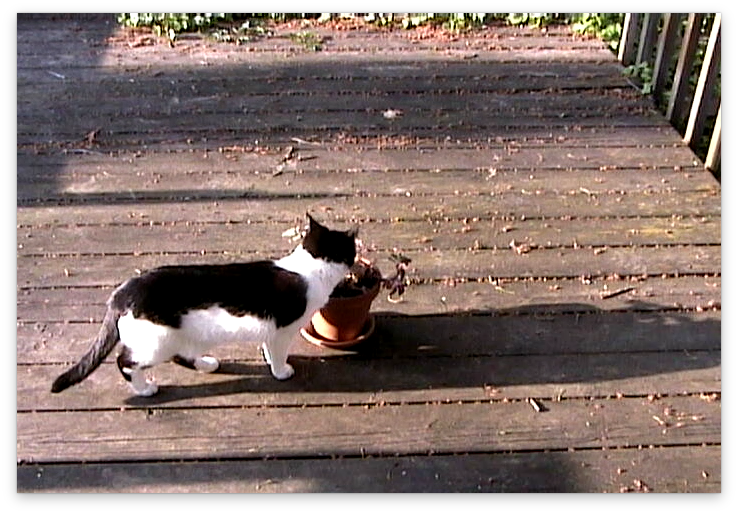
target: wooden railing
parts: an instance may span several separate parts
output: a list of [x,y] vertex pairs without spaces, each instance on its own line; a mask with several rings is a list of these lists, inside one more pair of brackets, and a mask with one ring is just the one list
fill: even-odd
[[[628,13],[625,17],[618,57],[624,66],[634,66],[649,71],[642,74],[644,91],[650,92],[671,123],[680,130],[685,142],[695,149],[699,146],[700,140],[711,127],[712,132],[705,158],[705,168],[718,172],[720,165],[721,115],[720,79],[721,16],[719,12],[713,17],[703,13]],[[706,44],[702,35],[703,25],[712,17],[712,24]],[[694,66],[701,61],[696,84],[692,78],[695,74]]]

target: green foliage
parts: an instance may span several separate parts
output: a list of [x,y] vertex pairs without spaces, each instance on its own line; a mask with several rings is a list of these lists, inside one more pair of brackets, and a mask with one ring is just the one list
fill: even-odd
[[[480,26],[491,19],[493,15],[486,13],[412,13],[402,18],[401,23],[404,29],[408,29],[428,24],[440,26],[446,29],[456,31],[466,30],[475,26]],[[380,24],[388,24],[390,23],[380,21]]]
[[217,41],[221,42],[232,43],[239,45],[265,37],[272,35],[271,31],[264,27],[263,23],[258,20],[247,20],[239,25],[226,28],[217,28],[211,31],[210,36]]
[[[511,25],[524,25],[542,27],[554,23],[562,23],[571,24],[576,32],[590,34],[602,38],[616,50],[619,39],[624,15],[620,13],[577,13],[573,14],[553,13],[411,13],[401,16],[391,13],[368,13],[361,15],[350,13],[147,13],[119,13],[118,22],[122,25],[132,27],[150,27],[158,36],[167,36],[172,43],[180,32],[204,31],[216,27],[215,37],[220,40],[238,43],[243,43],[258,35],[261,28],[255,21],[269,19],[279,21],[294,19],[316,19],[322,23],[337,18],[353,18],[362,16],[365,21],[382,26],[399,25],[406,29],[427,25],[440,26],[451,31],[461,31],[480,26],[495,21],[503,21]],[[303,41],[299,35],[295,41],[317,51],[321,42]],[[235,29],[216,28],[221,24],[244,22]]]
[[[575,13],[571,14],[553,13],[412,13],[401,15],[390,13],[366,13],[361,15],[352,13],[119,13],[117,19],[119,24],[130,27],[150,27],[157,36],[165,36],[173,46],[178,34],[186,32],[208,32],[213,39],[222,42],[242,44],[273,34],[263,25],[266,20],[283,21],[294,19],[313,19],[319,22],[327,22],[334,19],[349,19],[361,17],[367,22],[382,26],[399,26],[409,29],[425,25],[439,26],[451,31],[459,32],[497,21],[513,25],[544,27],[553,23],[570,24],[575,32],[602,38],[615,52],[619,43],[624,13]],[[310,51],[321,51],[323,40],[312,33],[302,31],[289,36],[292,41]]]
[[511,25],[542,27],[555,22],[566,22],[567,20],[566,16],[556,13],[509,13],[505,19]]
[[118,13],[117,20],[120,25],[130,27],[150,27],[157,36],[165,36],[173,43],[179,33],[203,31],[215,27],[220,24],[228,24],[240,21],[244,22],[232,33],[220,29],[215,32],[214,37],[227,41],[241,43],[249,40],[262,29],[256,22],[261,19],[273,19],[279,21],[297,18],[303,19],[312,18],[317,18],[320,14],[302,13]]
[[653,91],[653,67],[646,62],[642,62],[636,65],[630,65],[623,70],[624,75],[634,78],[637,83],[641,85],[641,93],[644,95],[650,95]]
[[621,36],[624,17],[624,13],[578,13],[571,15],[572,28],[576,33],[592,35],[600,38],[606,42],[613,51],[617,51]]
[[443,23],[443,27],[449,30],[459,31],[482,25],[487,21],[488,15],[491,20],[491,16],[486,13],[452,13],[448,15],[448,19]]
[[322,43],[323,41],[321,37],[312,32],[306,31],[299,31],[299,32],[288,35],[293,42],[302,46],[306,49],[312,51],[316,52],[322,50]]
[[178,33],[203,30],[213,25],[218,22],[227,22],[233,20],[233,15],[226,13],[120,13],[117,18],[119,24],[130,27],[150,27],[157,36],[166,36],[170,41],[174,41]]

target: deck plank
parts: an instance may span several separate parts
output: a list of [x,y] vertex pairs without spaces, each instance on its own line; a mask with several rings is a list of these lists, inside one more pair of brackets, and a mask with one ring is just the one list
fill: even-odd
[[217,492],[221,493],[360,492],[643,492],[645,486],[649,492],[721,492],[720,447],[696,448],[695,447],[595,451],[508,453],[443,456],[422,456],[324,460],[307,459],[218,461],[214,462],[107,463],[33,465],[18,467],[18,492]]
[[[509,314],[492,312],[474,316],[383,316],[378,320],[375,336],[359,349],[374,357],[478,356],[579,354],[613,352],[718,350],[720,346],[720,312],[714,309],[703,312],[657,311],[633,312],[595,312],[589,306],[589,312],[578,312],[574,306],[574,312],[556,313],[534,312],[526,315],[513,308]],[[67,362],[76,358],[87,349],[88,341],[97,333],[98,327],[87,323],[56,323],[32,322],[18,326],[18,363]],[[228,347],[237,357],[247,352],[258,356],[256,346],[245,343],[243,349],[236,345]],[[296,352],[309,350],[308,355],[321,355],[323,350],[303,344]]]
[[[118,28],[111,15],[18,15],[17,240],[17,416],[18,491],[394,491],[719,492],[721,488],[721,190],[676,132],[627,81],[611,53],[596,39],[573,36],[565,26],[542,31],[498,25],[440,40],[414,31],[309,29],[326,38],[321,52],[311,52],[289,39],[296,26],[279,26],[274,36],[240,46],[220,44],[194,34],[180,38],[174,47],[139,40],[141,34]],[[113,287],[140,269],[180,262],[216,262],[281,256],[295,245],[281,234],[303,221],[306,210],[339,229],[358,223],[367,253],[389,274],[388,253],[399,250],[413,258],[412,284],[402,304],[380,298],[373,307],[377,328],[373,338],[351,351],[328,350],[297,340],[291,360],[298,373],[290,382],[274,381],[254,344],[220,348],[221,372],[205,376],[166,363],[155,371],[162,393],[149,401],[131,397],[110,356],[88,380],[57,396],[47,392],[54,376],[86,350]],[[527,399],[536,398],[548,410],[536,412]]]
[[[497,250],[458,249],[402,252],[413,261],[413,277],[421,281],[439,279],[475,281],[514,278],[573,278],[585,276],[605,277],[612,275],[633,277],[688,274],[693,275],[710,275],[720,270],[721,248],[714,246],[696,246],[688,252],[676,252],[670,247],[613,247],[599,254],[590,249],[576,248],[541,249],[521,254],[509,248]],[[194,260],[192,254],[172,254],[165,259],[157,255],[111,255],[102,259],[96,256],[73,256],[59,259],[39,257],[20,258],[22,266],[17,275],[17,284],[23,288],[35,283],[47,287],[63,287],[83,285],[87,287],[118,285],[135,274],[165,264],[170,265],[195,263],[208,264],[220,264],[250,259],[275,257],[267,254],[242,254],[239,250],[225,254],[204,255]],[[385,263],[392,250],[375,251],[375,261]]]
[[[373,311],[400,315],[438,315],[440,305],[446,314],[501,313],[539,314],[610,311],[636,311],[643,312],[682,309],[686,311],[709,310],[721,307],[721,276],[687,276],[633,280],[628,277],[581,280],[577,278],[527,280],[519,279],[452,283],[418,283],[409,288],[401,302],[390,302],[381,294],[373,305]],[[46,323],[99,323],[105,308],[105,302],[116,286],[111,285],[88,288],[75,286],[55,288],[28,287],[18,293],[17,303],[24,313],[21,321],[23,326]]]
[[[618,218],[606,219],[600,218],[569,220],[553,219],[496,220],[465,218],[459,221],[429,223],[417,221],[398,223],[377,223],[360,227],[360,236],[368,252],[391,248],[401,248],[405,250],[462,249],[509,249],[511,241],[527,244],[531,249],[572,247],[599,248],[650,245],[719,245],[721,240],[720,218],[712,215],[677,219],[653,217],[629,219]],[[55,226],[24,224],[18,228],[18,257],[77,255],[107,255],[129,253],[134,255],[155,254],[159,255],[239,252],[239,241],[247,237],[262,252],[276,255],[290,251],[292,243],[279,236],[295,227],[295,223],[275,222],[266,227],[248,226],[232,222],[185,221],[165,224],[151,220],[147,222],[112,225],[83,224]]]
[[[135,460],[143,453],[151,459],[288,458],[437,453],[583,449],[667,445],[717,444],[721,441],[720,403],[706,401],[695,395],[653,401],[642,398],[567,400],[546,404],[547,412],[537,412],[526,402],[497,402],[434,404],[320,406],[304,408],[168,409],[157,408],[103,411],[17,413],[17,455],[20,463],[68,462],[78,460],[98,461]],[[673,413],[669,418],[662,413],[667,408]],[[663,425],[654,420],[654,415],[669,425]]]
[[612,394],[646,397],[658,391],[662,395],[712,394],[720,390],[720,350],[664,351],[642,351],[638,353],[579,353],[574,360],[571,355],[549,355],[443,356],[439,354],[418,363],[418,358],[400,355],[378,358],[357,354],[327,356],[325,352],[319,353],[301,343],[290,361],[296,370],[296,376],[287,384],[275,381],[253,347],[230,354],[251,360],[222,360],[220,372],[209,375],[196,374],[173,365],[163,365],[152,371],[161,388],[156,398],[145,400],[134,398],[113,363],[105,364],[72,392],[49,395],[50,384],[67,367],[47,364],[19,366],[17,374],[18,412],[115,410],[123,406],[143,408],[147,407],[186,408],[341,405],[423,402],[523,401],[532,397],[546,404],[557,399],[605,397]]

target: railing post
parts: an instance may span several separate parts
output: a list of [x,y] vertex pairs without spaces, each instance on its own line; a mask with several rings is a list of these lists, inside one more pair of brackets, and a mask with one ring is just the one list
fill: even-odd
[[635,63],[639,64],[644,62],[650,65],[654,63],[654,56],[653,51],[657,34],[658,24],[661,17],[661,13],[646,13],[644,16],[640,34],[639,43]]
[[618,59],[624,66],[628,66],[634,63],[638,33],[638,26],[642,14],[638,13],[626,13],[624,19],[623,30],[619,47]]
[[700,33],[700,28],[704,15],[700,13],[690,13],[681,48],[675,74],[669,102],[666,113],[666,115],[672,124],[677,125],[684,118],[685,100],[688,90],[688,85],[691,68],[694,58]]
[[677,36],[680,25],[684,17],[684,13],[666,13],[663,19],[663,27],[658,41],[656,58],[654,64],[652,90],[654,97],[660,106],[661,94],[664,88],[668,71],[670,70],[671,61],[676,45]]
[[721,46],[721,14],[717,12],[715,16],[696,88],[687,125],[684,136],[684,141],[691,145],[697,141],[702,133],[709,108],[713,102],[715,81],[720,62]]
[[717,111],[717,116],[705,162],[705,167],[711,171],[716,171],[720,165],[721,157],[721,107]]

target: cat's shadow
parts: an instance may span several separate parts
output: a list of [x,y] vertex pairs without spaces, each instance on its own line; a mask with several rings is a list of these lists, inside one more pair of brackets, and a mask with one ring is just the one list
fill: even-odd
[[208,380],[200,384],[160,385],[157,394],[151,397],[132,396],[124,402],[132,406],[145,406],[158,405],[198,398],[217,397],[225,397],[236,394],[260,392],[275,392],[288,391],[294,389],[294,385],[288,385],[293,380],[300,381],[295,377],[287,381],[278,381],[272,377],[265,363],[249,362],[221,362],[220,368],[215,372],[211,374],[212,377],[233,376],[238,378],[216,381]]
[[[229,396],[243,394],[258,395],[257,403],[274,403],[276,395],[290,394],[289,403],[299,403],[300,395],[358,392],[367,392],[386,389],[410,389],[429,386],[428,381],[409,373],[402,373],[401,368],[385,359],[378,360],[368,359],[366,354],[359,351],[341,356],[326,357],[290,356],[289,361],[295,369],[295,375],[288,380],[280,381],[272,376],[267,363],[255,361],[244,362],[222,361],[219,369],[206,377],[188,369],[182,372],[194,374],[192,380],[201,383],[177,384],[160,384],[156,395],[149,397],[132,396],[126,399],[125,404],[133,406],[153,406],[209,398],[222,398],[222,404],[232,405],[232,401],[226,400]],[[166,371],[163,367],[157,374],[164,382],[167,378]],[[399,371],[405,378],[392,377]],[[220,405],[217,399],[207,405]],[[256,399],[252,397],[248,403],[253,404]]]
[[[267,365],[261,360],[222,359],[220,370],[207,377],[198,375],[179,386],[174,377],[170,385],[162,384],[157,395],[149,398],[131,397],[124,401],[130,406],[150,406],[171,404],[220,406],[233,405],[233,395],[246,395],[244,405],[285,403],[342,402],[349,398],[360,402],[378,393],[400,397],[408,391],[483,387],[487,384],[504,387],[540,384],[593,383],[696,369],[714,368],[719,377],[721,358],[721,325],[719,316],[694,316],[687,313],[660,310],[657,306],[640,302],[629,312],[602,311],[591,305],[531,305],[516,309],[434,316],[377,315],[376,331],[371,338],[348,352],[328,352],[302,341],[288,361],[295,367],[295,374],[290,380],[280,381],[273,378]],[[157,373],[165,383],[167,369]],[[559,314],[549,314],[554,308]]]

